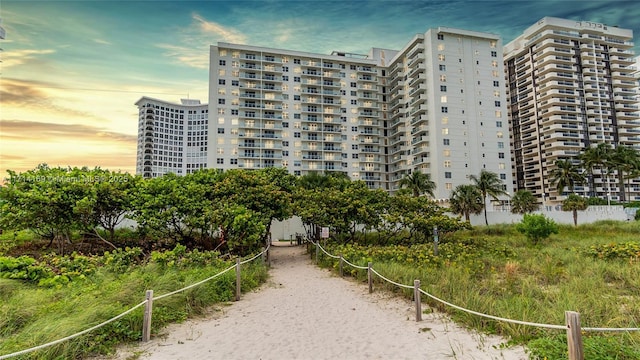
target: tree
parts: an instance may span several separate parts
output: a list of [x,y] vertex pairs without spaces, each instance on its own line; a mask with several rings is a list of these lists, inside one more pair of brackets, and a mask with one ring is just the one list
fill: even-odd
[[595,197],[596,195],[596,191],[594,169],[597,168],[601,170],[601,179],[603,173],[606,172],[608,177],[608,170],[605,171],[611,154],[611,146],[607,143],[599,143],[597,146],[586,148],[579,157],[579,158],[582,163],[582,167],[586,169],[588,173],[588,183],[590,190],[590,196]]
[[577,226],[577,211],[581,211],[587,209],[588,205],[587,199],[584,198],[576,194],[571,194],[562,202],[562,211],[572,211],[573,213],[574,226]]
[[555,186],[559,195],[561,195],[566,187],[570,192],[574,192],[575,185],[583,183],[585,178],[578,167],[574,165],[572,161],[568,160],[556,160],[555,166],[550,173],[550,183]]
[[417,197],[423,194],[426,194],[433,198],[434,194],[434,191],[437,185],[430,179],[430,175],[422,173],[420,170],[414,170],[412,174],[408,174],[400,180],[399,184],[401,188],[407,188],[412,192],[413,196]]
[[453,191],[449,200],[452,213],[463,215],[466,221],[470,223],[470,214],[481,214],[483,207],[482,194],[478,187],[471,185],[458,185]]
[[[624,174],[627,173],[627,178],[630,182],[634,172],[640,170],[640,156],[637,150],[631,147],[623,145],[618,145],[610,154],[609,160],[612,166],[617,170],[618,182],[620,190],[620,197],[622,201],[626,200],[630,200],[630,196],[627,197],[625,190],[625,184],[624,182],[625,178]],[[631,190],[631,186],[629,182],[629,193]]]
[[545,239],[552,234],[558,234],[558,225],[552,220],[547,218],[541,214],[524,214],[523,220],[516,225],[516,230],[521,233],[523,233],[533,244],[537,244],[541,240]]
[[498,200],[498,196],[507,194],[503,187],[503,183],[497,174],[483,169],[479,175],[480,176],[470,175],[469,178],[473,183],[480,191],[482,195],[482,204],[484,208],[484,212],[485,222],[488,227],[486,199],[488,195],[494,200]]
[[526,214],[538,210],[539,206],[537,199],[530,191],[526,190],[518,190],[511,199],[511,212],[515,214]]

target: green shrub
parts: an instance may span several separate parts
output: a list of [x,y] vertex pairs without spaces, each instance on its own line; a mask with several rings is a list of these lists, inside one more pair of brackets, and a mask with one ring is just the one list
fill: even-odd
[[552,234],[557,234],[559,230],[557,223],[541,214],[524,214],[523,220],[516,225],[516,230],[525,235],[533,244],[537,244],[538,242],[547,238]]

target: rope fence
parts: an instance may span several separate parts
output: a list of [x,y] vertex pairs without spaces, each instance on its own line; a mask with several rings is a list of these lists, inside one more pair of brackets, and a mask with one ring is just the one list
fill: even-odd
[[123,317],[129,314],[140,307],[145,306],[142,333],[142,341],[146,342],[150,340],[150,333],[153,301],[159,300],[193,288],[216,278],[234,269],[236,270],[236,301],[240,300],[240,267],[262,256],[264,260],[269,258],[270,243],[263,251],[249,259],[242,261],[238,258],[235,265],[228,268],[208,278],[174,291],[155,297],[153,295],[153,290],[147,290],[145,294],[145,300],[132,307],[118,315],[97,325],[74,334],[51,342],[13,353],[4,355],[0,355],[0,360],[7,359],[33,352],[39,350],[64,342],[91,332]]
[[420,280],[415,280],[413,285],[402,284],[389,279],[384,276],[374,269],[370,261],[367,266],[359,266],[348,261],[341,255],[332,255],[317,242],[311,241],[312,244],[316,246],[316,265],[318,262],[318,254],[320,250],[329,257],[340,260],[340,272],[342,277],[343,263],[357,269],[368,270],[369,293],[373,292],[373,274],[385,281],[401,288],[410,289],[414,289],[414,299],[416,307],[416,321],[422,321],[421,303],[419,293],[423,294],[433,300],[458,310],[482,317],[502,322],[548,329],[559,330],[567,330],[569,353],[569,360],[580,360],[584,359],[581,332],[625,332],[640,331],[640,328],[613,328],[581,327],[579,313],[571,311],[565,311],[565,325],[561,325],[537,323],[505,318],[483,313],[465,308],[443,300],[427,292],[420,288]]

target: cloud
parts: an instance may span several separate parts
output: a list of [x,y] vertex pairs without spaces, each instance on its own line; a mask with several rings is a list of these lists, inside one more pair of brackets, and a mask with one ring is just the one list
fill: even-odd
[[5,68],[21,65],[34,62],[41,61],[39,58],[39,55],[46,55],[51,54],[56,52],[52,49],[37,50],[31,49],[24,49],[22,50],[14,50],[3,52],[2,57],[2,66]]
[[103,121],[105,120],[93,114],[68,108],[54,104],[54,99],[47,94],[41,89],[63,89],[65,88],[55,84],[34,80],[24,80],[9,78],[3,79],[3,85],[0,89],[0,105],[5,106],[10,106],[22,108],[26,108],[30,110],[38,109],[56,113],[67,116],[98,119],[97,120]]
[[209,69],[209,46],[219,41],[229,42],[234,43],[245,44],[247,40],[246,36],[240,32],[232,28],[226,27],[216,22],[208,21],[196,13],[192,13],[192,23],[186,28],[181,31],[181,35],[180,44],[169,44],[163,43],[155,45],[162,49],[166,50],[165,56],[176,59],[180,63],[190,67],[201,69]]
[[67,124],[47,123],[34,121],[14,120],[0,120],[0,126],[2,129],[2,133],[1,137],[7,140],[23,141],[64,140],[71,140],[89,142],[100,142],[125,143],[128,145],[135,145],[137,141],[137,135],[133,135],[110,131],[100,127],[80,124]]
[[99,44],[106,45],[112,45],[112,43],[108,41],[100,39],[93,39],[93,41]]
[[239,32],[231,28],[226,28],[221,25],[217,23],[206,20],[198,14],[194,13],[191,17],[196,21],[199,26],[200,30],[203,35],[210,36],[218,37],[227,42],[244,44],[246,41],[246,36]]

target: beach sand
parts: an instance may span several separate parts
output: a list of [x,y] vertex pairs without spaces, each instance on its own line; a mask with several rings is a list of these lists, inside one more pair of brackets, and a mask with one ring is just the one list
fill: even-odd
[[[341,278],[337,275],[315,266],[306,254],[304,246],[273,246],[271,253],[270,279],[257,291],[243,294],[239,302],[213,308],[209,316],[169,326],[149,342],[120,350],[116,358],[121,359],[131,358],[133,353],[139,359],[195,360],[202,359],[409,359],[506,359],[513,360],[528,359],[523,347],[502,349],[503,338],[480,334],[463,328],[450,321],[445,314],[437,313],[423,314],[423,321],[415,322],[415,308],[413,303],[382,290],[369,294],[367,284]],[[423,303],[423,311],[429,308]]]

